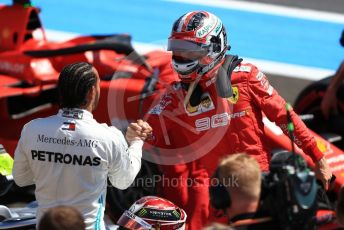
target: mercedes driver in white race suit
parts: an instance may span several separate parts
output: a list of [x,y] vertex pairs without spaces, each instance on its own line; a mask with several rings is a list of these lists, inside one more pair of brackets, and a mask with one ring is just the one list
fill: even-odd
[[105,225],[103,220],[107,187],[107,177],[112,185],[119,189],[126,189],[134,180],[141,167],[142,146],[146,135],[142,133],[150,129],[149,125],[141,120],[136,123],[130,124],[125,137],[117,128],[98,123],[93,117],[91,112],[96,108],[99,97],[99,77],[97,71],[90,64],[82,62],[72,64],[64,68],[59,76],[58,88],[60,96],[60,108],[58,114],[45,118],[35,119],[24,126],[15,154],[13,174],[15,182],[20,186],[36,185],[35,194],[38,202],[37,223],[47,209],[60,205],[69,205],[75,207],[83,214],[87,229],[105,229]]

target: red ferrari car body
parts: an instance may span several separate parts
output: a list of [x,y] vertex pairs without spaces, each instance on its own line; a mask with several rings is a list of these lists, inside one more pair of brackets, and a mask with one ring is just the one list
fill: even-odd
[[60,70],[66,65],[78,61],[86,61],[95,66],[101,77],[101,99],[98,108],[95,112],[95,116],[98,121],[107,123],[137,119],[149,106],[154,98],[149,91],[149,86],[154,88],[154,95],[158,94],[160,89],[166,88],[163,86],[177,79],[169,63],[169,53],[161,51],[154,51],[140,57],[131,46],[129,35],[91,36],[82,36],[63,42],[49,42],[46,38],[45,31],[39,18],[39,9],[34,7],[16,4],[8,6],[0,6],[0,105],[1,111],[0,118],[1,124],[0,141],[11,154],[13,153],[23,125],[32,119],[53,114],[57,112],[56,84]]

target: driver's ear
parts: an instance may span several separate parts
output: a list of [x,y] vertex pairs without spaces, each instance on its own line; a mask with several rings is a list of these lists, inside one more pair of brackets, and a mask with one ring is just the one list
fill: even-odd
[[94,84],[89,90],[87,94],[87,104],[88,104],[92,103],[96,95],[96,88]]

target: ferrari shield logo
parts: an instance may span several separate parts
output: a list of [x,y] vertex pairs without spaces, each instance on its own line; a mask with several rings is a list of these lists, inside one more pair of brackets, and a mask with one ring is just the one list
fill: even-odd
[[236,104],[239,98],[239,92],[238,87],[234,86],[232,88],[233,92],[233,96],[226,99],[231,103],[234,104]]

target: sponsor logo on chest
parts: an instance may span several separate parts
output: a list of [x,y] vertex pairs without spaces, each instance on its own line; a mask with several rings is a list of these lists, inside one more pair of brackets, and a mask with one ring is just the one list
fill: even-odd
[[191,106],[189,102],[187,106],[186,107],[186,111],[189,116],[194,116],[202,113],[207,112],[214,109],[215,107],[213,102],[209,94],[210,93],[205,93],[202,97],[200,104],[196,106]]
[[245,111],[242,111],[230,114],[226,112],[218,114],[213,115],[209,117],[206,117],[198,119],[195,122],[195,127],[197,131],[203,131],[208,130],[212,128],[215,128],[229,125],[231,119],[233,119],[240,118],[249,114],[248,110],[243,110]]

